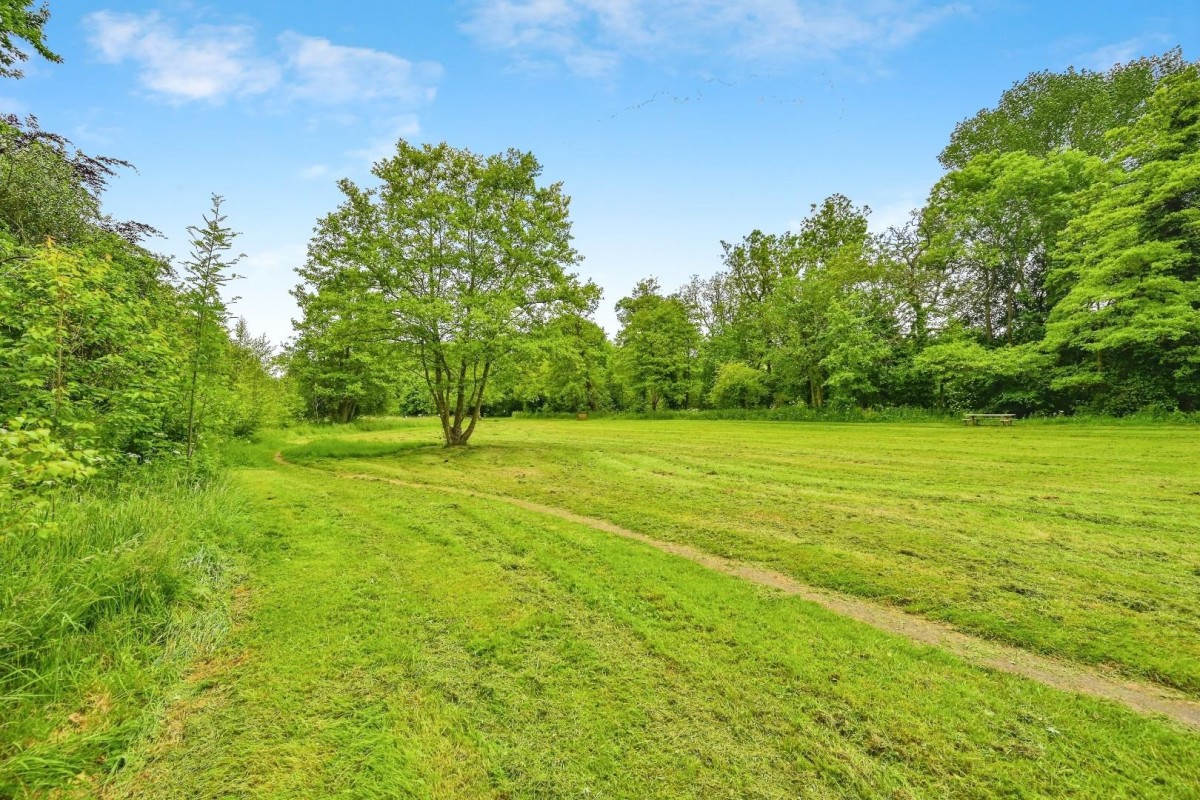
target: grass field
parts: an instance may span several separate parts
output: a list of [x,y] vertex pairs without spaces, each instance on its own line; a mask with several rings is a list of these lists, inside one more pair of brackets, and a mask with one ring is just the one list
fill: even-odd
[[[876,599],[970,632],[1200,694],[1200,464],[1200,431],[1184,428],[1026,426],[970,429],[941,425],[830,425],[777,423],[487,420],[468,450],[445,451],[425,420],[337,435],[297,435],[242,450],[234,480],[249,497],[262,544],[236,604],[239,617],[223,651],[190,670],[158,730],[105,791],[109,797],[1200,797],[1200,733],[1169,721],[989,670],[633,541],[507,503],[446,493],[439,486],[464,487],[576,511],[653,536],[774,569],[812,585]],[[351,472],[430,484],[428,491],[353,479]]]

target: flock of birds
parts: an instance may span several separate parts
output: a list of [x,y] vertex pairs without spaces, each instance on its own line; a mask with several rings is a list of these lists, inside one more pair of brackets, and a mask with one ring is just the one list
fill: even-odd
[[[607,116],[596,120],[597,123],[603,123],[631,112],[637,111],[657,103],[668,103],[679,106],[700,102],[704,97],[704,89],[700,88],[693,94],[680,95],[668,90],[660,90],[655,92],[648,98],[615,111]],[[805,97],[785,97],[774,94],[764,94],[757,97],[757,105],[773,104],[799,106],[805,103]],[[728,81],[714,77],[703,80],[705,84],[732,88],[742,85],[744,81],[752,81],[763,77],[755,73],[745,74],[742,81]],[[836,87],[833,81],[825,71],[820,74],[826,79],[829,91],[834,91]],[[845,97],[841,96],[842,107],[839,119],[844,116],[845,106]]]

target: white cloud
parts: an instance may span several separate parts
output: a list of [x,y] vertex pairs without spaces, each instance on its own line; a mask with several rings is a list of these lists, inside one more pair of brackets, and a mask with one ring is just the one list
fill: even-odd
[[301,178],[307,180],[315,180],[329,175],[332,171],[328,165],[322,164],[315,164],[302,169],[300,173]]
[[1160,33],[1136,37],[1104,46],[1079,56],[1077,60],[1078,65],[1090,69],[1105,71],[1118,64],[1124,64],[1136,58],[1152,53],[1159,53],[1171,39],[1167,36]]
[[328,40],[287,32],[279,37],[279,42],[287,57],[287,66],[291,75],[290,92],[292,96],[324,104],[340,104],[384,99],[397,100],[413,105],[431,101],[436,93],[433,85],[441,76],[441,66],[435,63],[414,63],[390,53],[363,48],[335,45]]
[[177,33],[155,13],[140,15],[100,11],[87,16],[84,21],[90,31],[90,41],[102,60],[111,63],[131,61],[140,66],[139,80],[150,92],[173,102],[204,101],[221,102],[228,97],[261,94],[279,83],[281,73],[278,65],[255,54],[254,30],[242,25],[217,26],[198,25],[181,34]]
[[290,244],[270,247],[249,253],[239,266],[239,272],[245,273],[246,277],[252,279],[258,276],[274,277],[290,275],[295,268],[304,262],[306,255],[306,246],[299,244]]
[[474,0],[463,29],[486,46],[511,52],[522,66],[540,68],[548,62],[561,62],[574,73],[597,77],[612,73],[624,58],[654,58],[672,54],[722,55],[745,60],[768,60],[826,58],[851,49],[873,52],[903,45],[946,17],[965,11],[965,6],[955,3],[932,4],[926,0],[869,0],[857,4],[831,0]]
[[158,13],[130,14],[100,11],[84,17],[90,41],[102,61],[113,63],[133,62],[139,69],[139,81],[152,95],[176,103],[195,101],[223,102],[230,97],[265,96],[330,107],[389,99],[412,109],[433,99],[442,68],[437,63],[415,63],[383,51],[334,44],[328,40],[288,31],[278,36],[270,53],[259,46],[253,29],[245,25],[197,25],[182,28],[167,22]]

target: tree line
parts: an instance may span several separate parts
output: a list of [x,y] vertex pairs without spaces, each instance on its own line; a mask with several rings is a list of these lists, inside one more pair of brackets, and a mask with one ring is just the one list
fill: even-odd
[[[1147,409],[1194,412],[1200,390],[1200,74],[1176,49],[1108,69],[1034,73],[955,129],[940,157],[946,172],[906,223],[872,234],[868,209],[837,193],[816,204],[795,231],[751,231],[739,241],[722,243],[722,269],[669,291],[648,276],[615,304],[620,327],[611,338],[594,320],[601,290],[578,275],[565,187],[542,182],[538,159],[517,149],[486,156],[450,146],[398,143],[394,154],[374,165],[374,186],[341,180],[342,204],[319,221],[293,293],[300,308],[293,339],[280,354],[227,310],[236,238],[215,196],[210,214],[190,230],[191,254],[178,263],[152,252],[156,231],[141,223],[114,219],[102,210],[103,189],[128,162],[85,153],[32,119],[0,118],[0,472],[7,506],[44,510],[46,492],[101,470],[134,463],[178,460],[188,472],[204,470],[210,442],[297,417],[341,421],[380,411],[437,415],[446,444],[466,444],[484,414],[804,406],[813,409],[912,407],[938,410],[1126,414]],[[59,58],[44,42],[45,9],[9,0],[0,39],[0,71],[18,79],[25,46],[53,62]]]
[[1038,72],[1013,85],[996,104],[957,125],[939,159],[947,171],[906,223],[872,234],[868,209],[837,193],[815,205],[796,231],[752,231],[736,242],[722,242],[723,268],[668,292],[651,276],[615,304],[620,327],[612,339],[593,321],[599,290],[570,271],[577,264],[562,186],[538,186],[540,167],[532,155],[515,151],[488,157],[451,147],[399,144],[395,155],[376,164],[373,189],[342,180],[343,204],[320,222],[294,295],[302,311],[286,360],[307,415],[340,420],[387,410],[440,415],[447,443],[464,443],[482,413],[801,406],[822,409],[910,406],[927,409],[1122,415],[1150,409],[1193,413],[1200,398],[1200,71],[1176,49],[1101,71]]

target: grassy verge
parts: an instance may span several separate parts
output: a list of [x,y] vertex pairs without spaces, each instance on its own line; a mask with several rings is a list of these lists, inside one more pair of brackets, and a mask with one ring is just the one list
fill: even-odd
[[[498,503],[403,489],[268,463],[234,476],[254,502],[254,519],[271,545],[255,562],[246,618],[170,711],[161,735],[103,794],[109,798],[246,797],[326,798],[624,797],[635,798],[1195,797],[1200,758],[1195,733],[1103,703],[983,669],[626,540]],[[464,461],[458,479],[474,474]]]
[[163,691],[175,682],[188,662],[214,647],[227,633],[231,553],[241,547],[243,533],[242,496],[222,481],[191,484],[177,478],[137,475],[117,486],[98,487],[62,507],[59,529],[46,539],[16,533],[0,537],[0,797],[38,796],[56,786],[73,785],[85,794],[96,777],[120,768],[127,749],[147,730],[163,700]]
[[344,471],[368,472],[435,484],[455,483],[565,508],[738,560],[761,563],[807,583],[876,599],[1030,650],[1111,667],[1200,695],[1200,526],[1194,511],[1200,501],[1200,429],[1189,426],[1019,425],[1013,428],[948,425],[786,425],[752,422],[488,420],[468,449],[453,452],[413,446],[437,443],[434,427],[354,434],[290,448],[287,457]]

